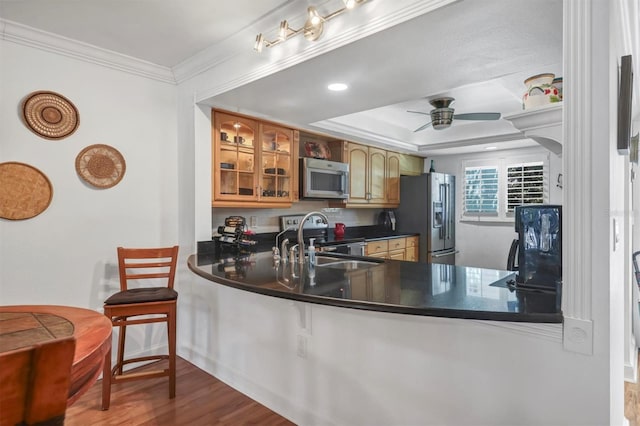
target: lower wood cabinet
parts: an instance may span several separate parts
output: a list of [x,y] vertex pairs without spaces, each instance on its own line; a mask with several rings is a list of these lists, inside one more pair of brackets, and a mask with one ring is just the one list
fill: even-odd
[[410,261],[419,262],[419,236],[414,236],[412,237],[407,237],[406,240],[405,256],[405,260]]
[[381,258],[388,258],[388,240],[377,240],[373,241],[367,241],[365,248],[365,255],[367,256]]
[[381,240],[367,241],[365,249],[365,256],[395,260],[418,261],[419,245],[419,241],[417,236],[411,237],[403,237]]

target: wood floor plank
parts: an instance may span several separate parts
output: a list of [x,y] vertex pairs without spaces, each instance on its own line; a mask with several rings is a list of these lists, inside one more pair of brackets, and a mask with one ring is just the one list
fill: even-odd
[[[175,399],[169,399],[168,378],[161,378],[133,381],[112,385],[111,404],[109,411],[101,411],[101,381],[98,382],[67,410],[65,426],[75,426],[97,425],[104,426],[142,426],[187,425],[193,426],[224,425],[263,425],[284,426],[295,425],[291,422],[191,364],[186,360],[178,358],[176,375],[177,386]],[[143,367],[139,370],[162,368],[160,364]]]

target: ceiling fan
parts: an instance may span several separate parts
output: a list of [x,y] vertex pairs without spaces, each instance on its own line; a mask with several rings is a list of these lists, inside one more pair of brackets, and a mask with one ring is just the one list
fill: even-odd
[[435,109],[434,109],[428,113],[420,111],[406,111],[408,112],[426,115],[430,115],[431,121],[416,129],[414,132],[418,132],[430,126],[437,130],[448,128],[454,119],[461,120],[496,120],[500,119],[501,115],[500,113],[476,113],[454,114],[454,109],[448,106],[456,99],[449,97],[443,97],[431,100],[430,103]]

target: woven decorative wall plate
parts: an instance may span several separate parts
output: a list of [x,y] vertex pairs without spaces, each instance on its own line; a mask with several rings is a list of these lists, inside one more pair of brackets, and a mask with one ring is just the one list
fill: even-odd
[[50,182],[46,175],[36,168],[27,164],[15,162],[0,163],[0,218],[15,220],[29,219],[36,216],[46,210],[52,200],[53,190]]
[[113,187],[123,178],[126,170],[126,164],[124,158],[120,152],[114,148],[110,146],[102,144],[96,144],[85,148],[77,155],[75,164],[78,175],[89,184],[102,189]]
[[37,91],[28,95],[23,102],[22,112],[25,123],[30,130],[43,138],[55,140],[62,139],[70,135],[75,132],[79,125],[79,114],[76,108],[71,101],[61,95],[54,92],[46,91]]

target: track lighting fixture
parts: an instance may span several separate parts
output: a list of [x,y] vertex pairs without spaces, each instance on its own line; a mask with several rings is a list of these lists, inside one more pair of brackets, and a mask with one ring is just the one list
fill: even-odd
[[260,54],[264,47],[271,47],[283,42],[290,38],[302,33],[307,40],[311,41],[315,41],[319,39],[323,33],[324,23],[332,19],[348,10],[368,1],[366,0],[343,0],[344,7],[333,12],[325,16],[321,15],[314,6],[309,6],[307,10],[307,19],[303,27],[298,29],[291,28],[286,20],[281,21],[276,39],[272,41],[265,39],[262,33],[257,36],[255,41],[254,48]]

